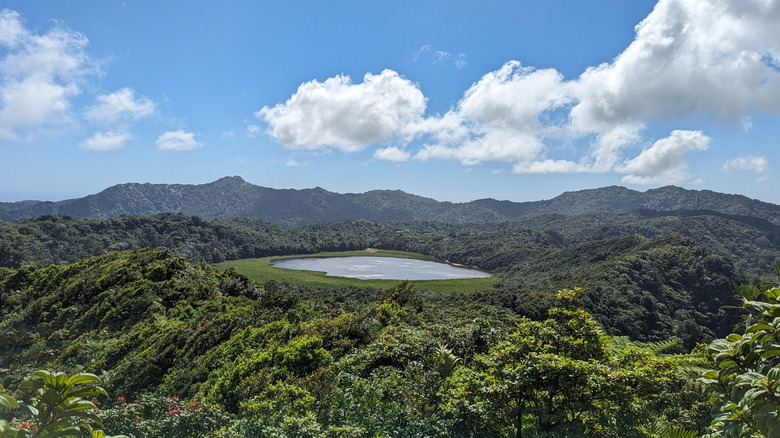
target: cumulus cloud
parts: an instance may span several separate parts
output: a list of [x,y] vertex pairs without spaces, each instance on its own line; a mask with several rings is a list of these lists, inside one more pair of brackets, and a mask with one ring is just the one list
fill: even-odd
[[156,141],[157,147],[162,150],[185,151],[192,150],[202,145],[202,143],[196,140],[194,133],[181,130],[176,131],[171,131],[161,134]]
[[538,70],[522,66],[518,61],[510,61],[500,69],[485,75],[465,92],[457,107],[435,122],[429,120],[418,125],[419,130],[432,136],[435,141],[426,145],[416,154],[416,158],[425,160],[433,158],[456,159],[467,165],[472,165],[485,161],[528,162],[535,160],[544,149],[542,138],[548,130],[540,121],[540,115],[566,105],[569,101],[560,73],[551,69]]
[[122,119],[138,120],[153,113],[155,109],[155,105],[153,101],[145,97],[136,97],[135,90],[126,87],[110,94],[100,95],[96,97],[97,103],[86,111],[86,117],[93,122],[112,123]]
[[97,132],[89,138],[81,143],[80,146],[84,149],[94,151],[108,151],[117,150],[123,148],[128,140],[133,139],[130,134],[123,132],[117,132],[109,131],[107,132]]
[[360,151],[370,144],[409,135],[408,127],[424,113],[426,102],[424,96],[415,84],[389,69],[377,75],[366,73],[361,84],[353,84],[349,76],[337,76],[321,82],[315,80],[302,84],[294,95],[283,104],[279,104],[274,107],[263,107],[256,115],[268,124],[268,132],[274,139],[288,148],[313,150],[325,147],[333,147],[346,151]]
[[725,170],[736,170],[753,172],[759,174],[766,174],[769,170],[768,160],[765,157],[750,155],[733,158],[725,163],[722,168]]
[[381,149],[377,149],[374,154],[375,158],[388,161],[399,162],[408,161],[411,157],[410,153],[395,146],[394,146]]
[[780,3],[775,1],[747,0],[736,2],[712,0],[661,0],[647,18],[637,25],[635,40],[611,62],[586,70],[574,84],[578,102],[571,111],[572,119],[578,128],[588,131],[602,132],[614,125],[646,118],[666,120],[681,114],[698,113],[734,118],[746,111],[757,110],[775,113],[780,112],[780,72],[771,64],[777,64],[780,57]]
[[15,11],[4,9],[0,12],[0,44],[7,52],[0,62],[0,139],[17,140],[21,129],[64,123],[70,119],[71,98],[81,93],[80,83],[84,76],[95,70],[85,50],[88,40],[84,35],[62,27],[56,27],[42,34],[37,34],[28,30],[20,15]]
[[558,160],[546,159],[537,161],[517,163],[513,168],[513,173],[534,174],[567,173],[581,172],[589,170],[588,167],[568,160]]
[[[694,181],[684,160],[687,153],[707,150],[710,139],[700,130],[675,130],[634,157],[629,157],[630,150],[647,142],[642,136],[646,126],[657,121],[672,123],[680,117],[716,118],[750,130],[753,113],[780,114],[780,1],[746,0],[735,2],[716,0],[660,0],[650,14],[635,27],[635,40],[612,60],[586,70],[578,77],[567,81],[556,69],[536,69],[512,60],[476,81],[447,113],[425,116],[426,100],[417,86],[389,69],[378,75],[366,74],[363,83],[354,84],[345,75],[303,84],[286,103],[261,109],[256,115],[267,123],[267,132],[282,145],[297,149],[337,148],[353,152],[392,139],[400,146],[380,146],[374,153],[375,158],[396,161],[442,159],[457,160],[468,166],[488,161],[510,163],[515,173],[615,172],[623,175],[624,183],[647,185]],[[438,63],[454,60],[450,53],[425,45],[413,56],[415,61],[425,56]],[[761,168],[761,161],[727,162],[727,168]],[[569,148],[553,148],[557,144],[565,144]],[[568,156],[554,156],[564,150]]]
[[700,131],[674,130],[670,136],[656,141],[652,146],[644,150],[636,157],[627,161],[615,169],[619,172],[629,174],[623,177],[622,181],[628,184],[642,185],[669,184],[679,183],[689,179],[688,168],[684,160],[685,153],[708,150],[710,139]]

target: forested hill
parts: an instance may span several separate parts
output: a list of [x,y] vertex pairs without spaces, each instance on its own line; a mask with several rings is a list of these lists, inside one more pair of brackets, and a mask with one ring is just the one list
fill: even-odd
[[500,222],[525,217],[546,214],[620,213],[640,209],[657,211],[702,210],[757,217],[780,225],[780,206],[737,195],[724,194],[705,190],[689,190],[671,186],[640,192],[616,186],[565,193],[550,200],[527,202],[516,202],[485,199],[462,203],[442,202],[396,190],[379,190],[358,194],[338,194],[318,187],[313,189],[275,189],[253,185],[236,176],[200,185],[166,184],[120,184],[86,197],[55,202],[45,201],[26,201],[0,204],[0,220],[13,221],[55,214],[74,217],[113,218],[124,214],[149,215],[164,213],[181,213],[205,218],[226,219],[240,217],[256,218],[286,226],[360,219],[383,222],[428,220],[448,223],[487,222]]

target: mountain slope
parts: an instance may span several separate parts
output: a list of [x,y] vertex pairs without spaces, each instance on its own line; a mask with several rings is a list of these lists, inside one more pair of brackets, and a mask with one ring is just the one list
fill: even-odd
[[253,185],[236,176],[200,185],[131,183],[116,185],[94,195],[56,202],[26,201],[0,204],[0,220],[13,221],[51,214],[59,214],[74,217],[112,218],[125,214],[148,215],[163,213],[180,213],[205,218],[226,219],[238,217],[252,217],[287,226],[360,219],[375,221],[402,221],[427,220],[451,223],[498,222],[544,214],[623,213],[639,209],[659,211],[694,210],[708,210],[721,213],[754,216],[780,225],[780,206],[737,195],[723,194],[706,190],[699,191],[670,186],[641,192],[615,186],[564,193],[550,200],[527,202],[516,202],[484,199],[463,203],[442,202],[396,190],[377,190],[359,194],[338,194],[318,187],[313,189],[275,189]]

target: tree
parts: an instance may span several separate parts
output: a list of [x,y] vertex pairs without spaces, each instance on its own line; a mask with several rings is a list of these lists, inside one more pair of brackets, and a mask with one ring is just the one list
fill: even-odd
[[[448,382],[449,387],[445,396],[445,410],[454,417],[457,431],[466,437],[472,435],[505,437],[542,436],[647,436],[643,429],[650,426],[661,410],[656,395],[668,391],[675,382],[678,366],[673,360],[656,356],[651,351],[638,348],[619,350],[611,349],[599,324],[586,312],[580,309],[553,308],[545,321],[522,320],[515,332],[484,354],[477,354],[471,366],[457,368]],[[571,302],[576,294],[571,289],[559,292],[560,301]]]
[[[709,344],[709,350],[718,367],[707,371],[700,380],[706,385],[713,407],[712,433],[707,437],[780,437],[780,295],[780,288],[768,286],[750,287],[742,285],[737,290],[743,301],[742,308],[750,312],[745,318],[743,334],[733,333],[723,339],[718,339]],[[775,266],[776,271],[780,277],[780,267]]]

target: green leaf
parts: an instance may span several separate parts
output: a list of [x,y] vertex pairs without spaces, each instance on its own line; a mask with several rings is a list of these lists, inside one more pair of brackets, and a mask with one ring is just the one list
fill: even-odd
[[703,378],[710,379],[717,379],[718,375],[717,371],[715,370],[710,370],[701,375]]
[[66,384],[67,386],[71,386],[79,384],[92,383],[100,383],[100,378],[94,374],[86,373],[81,373],[73,376],[67,379]]
[[756,332],[760,330],[764,330],[770,333],[775,331],[775,328],[768,324],[763,323],[759,323],[750,327],[745,330],[746,333],[752,333]]
[[[15,409],[19,407],[18,403],[16,399],[10,396],[6,395],[0,395],[0,406],[2,406],[9,409]],[[0,390],[2,390],[2,387],[0,387]]]

